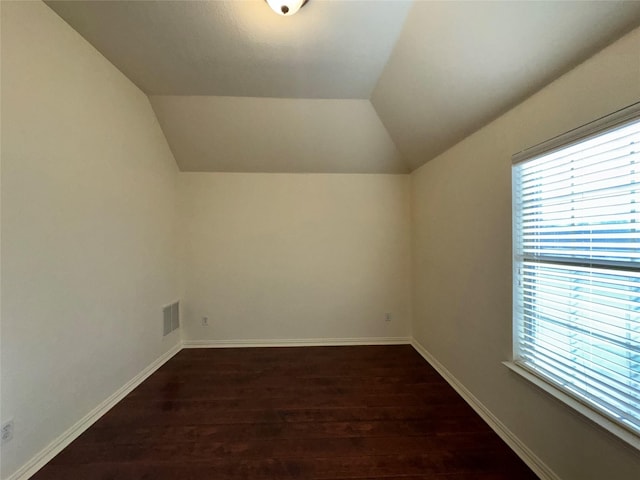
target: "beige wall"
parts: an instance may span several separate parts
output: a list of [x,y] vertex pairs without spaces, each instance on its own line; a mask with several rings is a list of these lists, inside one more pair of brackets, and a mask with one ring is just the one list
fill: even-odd
[[2,379],[1,418],[15,418],[15,437],[2,448],[2,477],[6,477],[179,341],[177,332],[163,339],[161,306],[175,299],[179,292],[174,279],[176,166],[146,96],[42,2],[8,2],[2,1],[2,202]]
[[[180,173],[182,231],[185,244],[184,260],[185,338],[191,340],[223,340],[328,339],[404,337],[410,335],[410,285],[409,194],[408,175]],[[209,316],[210,327],[200,326],[202,316]],[[393,313],[391,322],[385,322],[385,312]]]
[[511,155],[525,148],[640,100],[640,30],[636,30],[412,174],[414,337],[536,454],[564,480],[626,480],[639,477],[640,455],[613,437],[506,369],[501,363],[511,357]]

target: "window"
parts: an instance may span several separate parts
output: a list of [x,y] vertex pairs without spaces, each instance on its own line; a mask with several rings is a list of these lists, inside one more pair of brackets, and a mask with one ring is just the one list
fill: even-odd
[[514,363],[634,434],[640,437],[640,103],[514,156],[513,177],[514,249]]

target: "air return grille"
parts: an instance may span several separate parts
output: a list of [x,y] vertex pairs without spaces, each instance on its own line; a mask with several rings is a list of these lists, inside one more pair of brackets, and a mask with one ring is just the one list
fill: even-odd
[[163,337],[175,330],[179,328],[179,302],[177,301],[163,308]]

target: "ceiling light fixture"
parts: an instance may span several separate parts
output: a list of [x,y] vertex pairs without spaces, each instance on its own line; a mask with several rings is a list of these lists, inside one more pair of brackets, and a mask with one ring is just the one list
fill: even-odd
[[291,16],[295,14],[300,8],[306,4],[308,0],[265,0],[269,5],[273,11],[282,16]]

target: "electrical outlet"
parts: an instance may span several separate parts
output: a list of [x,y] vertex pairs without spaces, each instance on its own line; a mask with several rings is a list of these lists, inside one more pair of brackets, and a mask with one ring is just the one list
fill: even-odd
[[2,424],[1,431],[1,443],[3,444],[8,442],[13,439],[14,427],[14,423],[13,419],[11,419],[6,422]]
[[201,325],[204,326],[209,326],[209,320],[207,316],[203,316],[201,320]]
[[385,312],[385,320],[386,322],[390,322],[392,320],[392,316],[391,313],[387,312],[386,314]]

